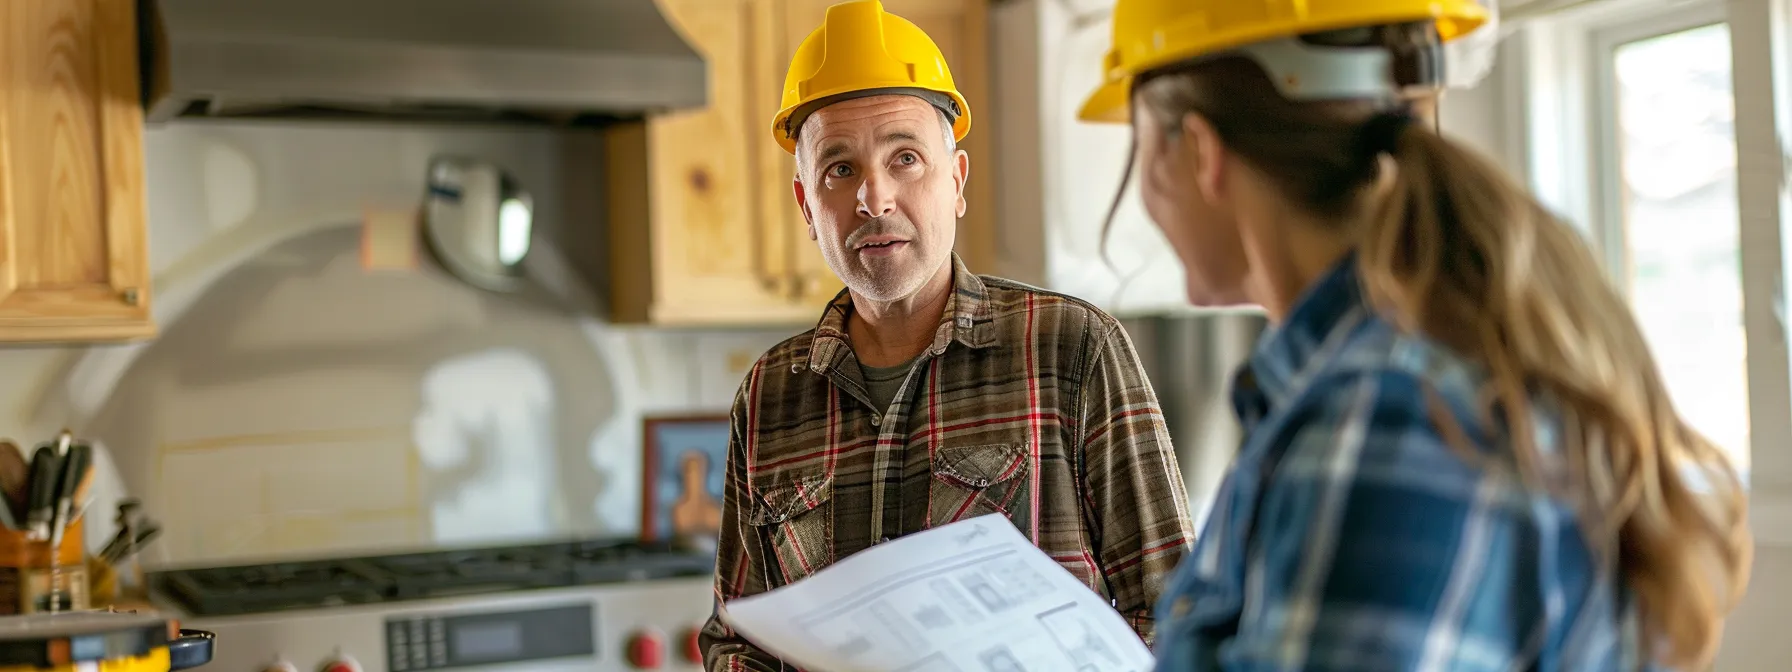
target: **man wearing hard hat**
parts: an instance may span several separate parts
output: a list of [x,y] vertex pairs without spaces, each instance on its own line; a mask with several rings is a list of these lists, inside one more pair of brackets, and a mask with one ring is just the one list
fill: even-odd
[[[847,288],[826,307],[818,326],[767,351],[748,374],[735,400],[716,573],[717,599],[730,600],[787,585],[879,542],[970,517],[999,512],[1065,568],[1114,604],[1148,643],[1152,638],[1151,607],[1194,537],[1187,498],[1156,397],[1119,322],[1084,301],[971,272],[952,251],[957,217],[963,216],[970,157],[956,145],[971,129],[972,113],[934,41],[912,23],[866,0],[833,5],[793,57],[771,133],[795,158],[794,192],[810,237]],[[701,637],[708,669],[779,669],[780,664],[712,617]]]

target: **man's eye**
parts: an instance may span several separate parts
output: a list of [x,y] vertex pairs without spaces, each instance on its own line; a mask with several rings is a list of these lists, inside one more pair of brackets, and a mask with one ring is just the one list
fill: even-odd
[[905,153],[899,156],[899,162],[905,165],[910,165],[915,163],[919,160],[917,156],[911,153]]
[[832,176],[837,177],[849,177],[852,169],[844,164],[836,164],[829,171]]

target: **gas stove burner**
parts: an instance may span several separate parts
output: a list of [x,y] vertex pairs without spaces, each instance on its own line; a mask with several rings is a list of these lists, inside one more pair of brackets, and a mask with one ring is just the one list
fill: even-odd
[[167,573],[158,577],[168,579],[171,587],[181,594],[203,596],[203,602],[214,602],[223,596],[248,611],[279,608],[285,605],[324,606],[378,602],[384,593],[383,580],[378,572],[353,560],[341,561],[309,561],[235,567],[193,569]]
[[149,580],[159,592],[180,604],[193,617],[269,612],[350,604],[381,603],[439,597],[707,575],[713,571],[714,555],[678,549],[669,544],[636,542],[631,540],[595,540],[536,545],[464,549],[364,557],[174,570],[152,573]]

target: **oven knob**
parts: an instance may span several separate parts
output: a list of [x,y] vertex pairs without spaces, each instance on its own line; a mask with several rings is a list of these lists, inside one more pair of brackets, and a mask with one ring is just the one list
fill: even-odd
[[662,666],[664,660],[665,650],[663,639],[658,633],[651,631],[641,631],[631,637],[627,646],[627,655],[629,664],[636,669],[656,669]]
[[349,657],[345,656],[340,656],[335,659],[327,663],[320,668],[319,672],[362,672],[362,668],[356,661]]
[[683,655],[686,662],[697,664],[702,664],[703,652],[700,639],[701,631],[699,628],[692,628],[686,634],[683,650]]

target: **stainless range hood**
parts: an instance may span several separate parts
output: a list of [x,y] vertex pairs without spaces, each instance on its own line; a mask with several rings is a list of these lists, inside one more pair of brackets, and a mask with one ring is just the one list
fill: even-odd
[[462,121],[589,126],[707,104],[707,72],[703,59],[661,13],[654,0],[138,0],[146,119],[152,123],[181,118],[340,118],[409,121]]

